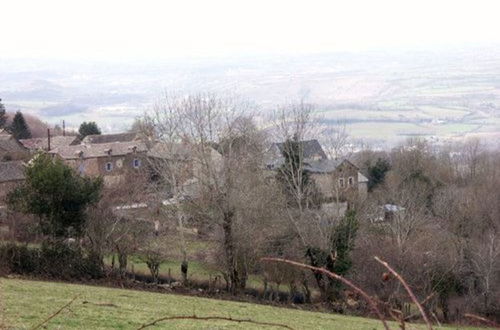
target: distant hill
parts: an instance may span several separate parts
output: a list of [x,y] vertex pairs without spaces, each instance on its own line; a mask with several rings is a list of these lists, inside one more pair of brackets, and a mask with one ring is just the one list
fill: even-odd
[[408,51],[376,51],[357,53],[332,53],[280,56],[276,55],[155,61],[105,62],[31,61],[29,67],[25,62],[12,60],[0,63],[0,95],[10,110],[17,109],[34,114],[53,124],[65,119],[68,125],[75,127],[82,121],[97,121],[104,131],[124,131],[136,117],[149,109],[163,91],[183,92],[209,91],[224,95],[232,94],[254,103],[265,114],[278,105],[304,98],[309,102],[317,104],[317,111],[324,125],[334,128],[341,122],[346,124],[349,132],[355,138],[377,143],[388,142],[392,143],[414,136],[436,139],[463,137],[473,134],[487,136],[500,131],[500,46],[489,45],[485,47],[454,48]]

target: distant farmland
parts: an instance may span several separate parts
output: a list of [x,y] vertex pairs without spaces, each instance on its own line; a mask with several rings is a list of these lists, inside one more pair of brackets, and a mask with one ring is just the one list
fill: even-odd
[[83,120],[97,120],[106,131],[119,131],[127,128],[136,117],[147,111],[164,90],[186,92],[208,91],[225,94],[229,93],[254,103],[262,112],[264,117],[279,104],[287,103],[303,98],[317,105],[318,114],[325,125],[334,127],[339,122],[345,123],[352,137],[370,142],[394,143],[410,136],[430,137],[438,139],[478,135],[488,138],[500,131],[500,46],[486,49],[451,49],[440,51],[438,56],[430,51],[343,53],[321,54],[281,57],[266,56],[217,59],[179,60],[174,62],[90,63],[84,65],[67,62],[39,62],[36,69],[25,67],[26,63],[0,62],[0,96],[11,111],[19,109],[35,114],[52,123],[59,123],[64,119],[69,127],[76,126]]

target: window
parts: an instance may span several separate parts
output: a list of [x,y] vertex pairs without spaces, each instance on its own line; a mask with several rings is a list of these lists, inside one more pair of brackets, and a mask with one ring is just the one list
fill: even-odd
[[106,163],[106,171],[108,172],[112,171],[113,167],[113,164],[111,162],[107,162],[109,163]]
[[354,185],[354,181],[353,177],[349,177],[348,180],[348,182],[349,186],[353,186]]
[[345,187],[345,183],[344,178],[340,178],[339,180],[339,184],[341,188],[344,188]]
[[139,168],[141,164],[140,160],[138,159],[134,159],[133,162],[133,167],[135,168]]

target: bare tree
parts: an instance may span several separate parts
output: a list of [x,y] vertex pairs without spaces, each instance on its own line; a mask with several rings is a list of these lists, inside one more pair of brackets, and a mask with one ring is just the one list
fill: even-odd
[[120,274],[124,275],[127,265],[127,258],[129,254],[137,250],[139,242],[143,239],[145,234],[153,231],[153,224],[147,219],[137,219],[133,212],[136,206],[145,201],[144,182],[143,177],[140,176],[135,178],[129,178],[128,182],[123,182],[111,188],[105,188],[100,200],[96,205],[89,209],[89,214],[85,230],[88,246],[90,251],[102,264],[104,256],[109,253],[117,253],[119,265]]
[[261,210],[262,197],[256,191],[263,191],[260,187],[265,184],[264,176],[258,175],[262,170],[262,136],[248,115],[248,105],[234,98],[222,98],[209,93],[170,98],[165,98],[155,110],[150,120],[157,132],[157,136],[164,146],[163,153],[169,155],[181,154],[179,151],[188,151],[185,159],[172,160],[171,156],[157,163],[160,176],[170,187],[173,199],[185,195],[184,203],[178,203],[179,207],[178,213],[179,227],[183,228],[182,213],[207,224],[212,229],[216,239],[220,243],[222,258],[219,259],[224,267],[224,273],[230,292],[237,293],[244,285],[248,270],[249,260],[241,243],[245,241],[241,232],[245,226],[252,223],[250,215]]
[[[282,186],[285,202],[283,210],[294,229],[302,244],[302,248],[312,266],[323,267],[345,274],[350,267],[349,253],[352,248],[357,227],[354,212],[344,217],[343,212],[331,212],[324,210],[321,206],[323,199],[309,171],[308,166],[313,159],[306,158],[304,147],[306,144],[305,139],[312,134],[317,134],[319,130],[312,116],[313,106],[302,102],[297,104],[281,108],[275,120],[276,131],[282,142],[281,158],[278,154],[276,181]],[[325,299],[332,301],[340,298],[340,282],[315,272],[314,277]],[[338,188],[335,184],[330,187],[335,195],[334,189]],[[339,191],[337,190],[337,201],[339,198]]]
[[330,159],[350,159],[355,152],[355,148],[352,142],[345,122],[338,121],[334,128],[327,130],[323,135],[322,140],[324,141],[326,152]]
[[183,116],[186,111],[186,105],[183,99],[171,94],[165,93],[155,104],[151,112],[147,114],[137,125],[139,128],[144,140],[150,144],[149,163],[154,179],[149,188],[158,196],[164,196],[157,202],[168,207],[162,209],[163,219],[167,221],[173,220],[177,225],[177,231],[179,235],[182,258],[181,267],[181,273],[183,277],[183,281],[186,285],[188,274],[188,260],[185,235],[185,216],[182,210],[182,202],[189,193],[189,180],[193,178],[192,168],[193,164],[190,144],[186,140],[183,129]]

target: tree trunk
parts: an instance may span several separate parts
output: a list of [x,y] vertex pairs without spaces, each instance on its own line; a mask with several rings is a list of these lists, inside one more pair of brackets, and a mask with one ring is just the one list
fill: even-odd
[[240,286],[240,277],[238,272],[236,259],[235,252],[234,240],[232,231],[232,227],[234,219],[234,211],[226,211],[223,216],[224,247],[226,260],[227,273],[229,280],[229,291],[234,295],[238,294]]
[[188,268],[188,262],[186,260],[182,260],[184,261],[181,264],[181,269],[183,285],[186,286],[187,284],[188,278],[187,280]]
[[127,253],[125,253],[119,249],[117,248],[118,261],[119,267],[119,272],[122,277],[125,275],[127,267]]

